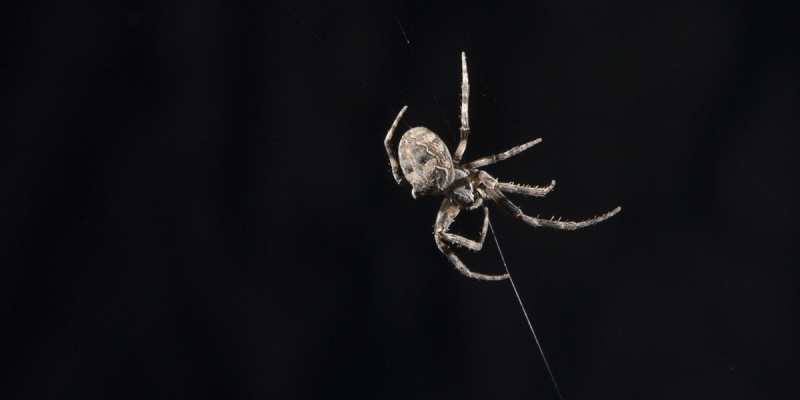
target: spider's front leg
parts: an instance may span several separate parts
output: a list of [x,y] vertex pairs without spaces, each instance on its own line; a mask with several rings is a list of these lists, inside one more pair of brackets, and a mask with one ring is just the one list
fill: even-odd
[[468,111],[469,95],[469,84],[466,61],[466,57],[463,51],[461,55],[462,65],[462,77],[461,112],[460,141],[453,155],[453,160],[455,164],[460,164],[464,153],[466,149],[468,137],[470,132]]
[[479,241],[472,240],[465,237],[448,232],[449,227],[460,212],[460,207],[447,197],[445,197],[437,215],[437,219],[435,224],[434,237],[438,248],[450,261],[455,267],[460,272],[468,277],[480,280],[503,280],[508,278],[508,274],[498,275],[488,275],[474,272],[468,269],[464,263],[456,256],[452,249],[446,242],[457,245],[462,246],[474,251],[481,250],[486,236],[489,221],[488,208],[484,207],[484,219],[483,226]]
[[395,179],[398,184],[401,184],[403,180],[394,147],[391,141],[394,133],[400,120],[409,106],[404,106],[398,114],[387,134],[384,141],[385,148],[388,156],[392,172]]
[[541,138],[517,146],[502,153],[494,154],[466,163],[463,167],[467,169],[474,169],[493,164],[500,161],[510,158],[524,151],[541,142]]

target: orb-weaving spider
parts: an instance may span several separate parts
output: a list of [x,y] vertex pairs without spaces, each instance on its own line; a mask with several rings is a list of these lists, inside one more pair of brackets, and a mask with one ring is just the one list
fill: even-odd
[[[505,196],[503,192],[530,196],[543,197],[554,188],[555,180],[546,186],[540,187],[501,182],[479,168],[514,156],[541,142],[541,138],[518,146],[504,152],[484,157],[471,162],[462,163],[462,157],[465,151],[470,130],[468,114],[469,86],[465,53],[461,52],[462,80],[460,141],[452,157],[443,141],[432,131],[424,127],[413,127],[403,134],[399,142],[398,163],[391,141],[396,128],[407,107],[403,107],[397,116],[387,134],[384,142],[394,177],[398,184],[402,184],[404,178],[412,185],[412,197],[427,195],[443,195],[444,199],[438,212],[434,228],[434,238],[439,249],[463,275],[480,280],[502,280],[508,278],[508,274],[490,275],[473,272],[458,258],[448,244],[462,246],[474,251],[481,251],[487,231],[489,221],[488,208],[483,204],[483,200],[491,200],[510,215],[534,227],[541,226],[565,230],[579,229],[606,220],[620,211],[621,206],[596,218],[580,221],[568,221],[535,218],[525,214]],[[447,231],[462,208],[472,210],[483,205],[484,219],[480,237],[477,241]]]

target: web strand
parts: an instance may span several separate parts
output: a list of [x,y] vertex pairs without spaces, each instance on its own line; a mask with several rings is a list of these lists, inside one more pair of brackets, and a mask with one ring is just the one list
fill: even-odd
[[490,221],[489,223],[489,227],[498,250],[502,262],[516,297],[521,308],[534,339],[553,384],[556,392],[560,400],[564,400],[552,371],[546,358],[545,354],[533,327],[530,319],[508,268],[496,234]]

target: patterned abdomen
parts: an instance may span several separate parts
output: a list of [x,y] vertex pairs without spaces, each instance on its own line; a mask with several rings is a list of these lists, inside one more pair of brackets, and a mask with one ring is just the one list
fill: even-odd
[[416,127],[407,131],[400,140],[398,152],[400,166],[406,179],[412,186],[412,195],[439,195],[452,183],[454,174],[452,158],[445,144],[435,133],[424,127]]

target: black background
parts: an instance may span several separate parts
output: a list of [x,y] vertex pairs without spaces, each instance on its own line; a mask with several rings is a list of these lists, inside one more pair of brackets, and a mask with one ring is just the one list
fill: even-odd
[[[392,1],[375,2],[139,2],[107,4],[47,2],[1,7],[0,94],[0,398],[557,398],[509,283],[476,282],[459,275],[437,250],[430,232],[440,198],[411,199],[409,186],[398,187],[391,178],[382,139],[400,107],[410,105],[402,127],[424,125],[439,133],[453,150],[458,129],[460,51],[467,51],[472,84],[472,134],[466,158],[477,158],[541,136],[543,144],[486,170],[503,179],[532,184],[559,183],[545,199],[514,198],[529,214],[583,219],[622,205],[622,213],[600,225],[573,232],[533,229],[492,208],[492,218],[505,256],[566,399],[599,398],[798,398],[798,360],[798,170],[800,143],[800,67],[797,5],[782,3],[562,1],[505,4]],[[491,238],[481,253],[458,252],[472,269],[489,273],[503,270]],[[463,213],[453,229],[475,237],[481,213]]]

